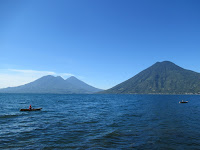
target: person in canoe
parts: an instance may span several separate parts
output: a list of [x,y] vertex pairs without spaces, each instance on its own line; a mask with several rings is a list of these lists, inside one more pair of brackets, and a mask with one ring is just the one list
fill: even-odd
[[29,110],[33,109],[32,108],[31,104],[29,107]]

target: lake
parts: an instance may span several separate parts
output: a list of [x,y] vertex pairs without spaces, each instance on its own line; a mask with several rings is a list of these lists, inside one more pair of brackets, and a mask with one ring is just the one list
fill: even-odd
[[[81,149],[130,149],[162,149],[181,150],[185,149],[189,150],[200,149],[200,95],[68,95],[46,94],[0,94],[0,149]],[[22,108],[28,108],[30,104],[35,108],[43,107],[42,111],[22,112],[18,111]],[[178,103],[182,100],[186,100],[190,103],[182,104]]]

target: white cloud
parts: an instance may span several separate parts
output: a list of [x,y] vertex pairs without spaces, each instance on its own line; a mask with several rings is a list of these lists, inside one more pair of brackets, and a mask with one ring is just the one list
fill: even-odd
[[48,75],[60,76],[64,78],[71,76],[75,76],[73,74],[69,73],[58,73],[50,71],[46,71],[30,70],[11,69],[6,69],[8,70],[0,70],[0,88],[12,87],[22,85],[33,81],[43,76]]
[[61,74],[57,74],[63,77],[68,76],[75,76],[73,74],[67,73],[59,73]]
[[12,69],[8,69],[8,71],[16,72],[28,74],[43,74],[54,75],[57,73],[49,71],[44,71],[30,70],[26,70]]
[[22,85],[30,82],[35,80],[36,78],[29,76],[22,75],[8,74],[0,74],[0,88],[11,87]]

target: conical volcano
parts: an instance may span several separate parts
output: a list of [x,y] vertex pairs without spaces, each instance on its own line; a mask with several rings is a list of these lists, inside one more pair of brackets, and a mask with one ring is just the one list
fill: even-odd
[[112,88],[102,92],[100,93],[121,94],[200,94],[200,73],[184,69],[169,61],[164,61],[162,62],[158,62],[129,79],[128,80],[117,85]]

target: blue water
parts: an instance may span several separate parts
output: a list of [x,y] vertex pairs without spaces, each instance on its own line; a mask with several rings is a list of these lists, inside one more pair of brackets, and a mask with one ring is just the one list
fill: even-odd
[[[32,94],[0,94],[0,149],[86,149],[162,149],[181,150],[185,149],[189,150],[200,149],[200,96],[190,95],[58,95],[46,94],[42,95]],[[28,112],[20,112],[20,108],[28,108],[30,104],[35,108],[43,107],[42,111]],[[179,104],[179,100],[189,100],[188,104]]]

